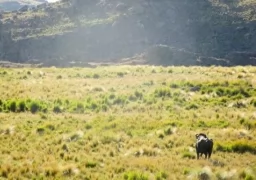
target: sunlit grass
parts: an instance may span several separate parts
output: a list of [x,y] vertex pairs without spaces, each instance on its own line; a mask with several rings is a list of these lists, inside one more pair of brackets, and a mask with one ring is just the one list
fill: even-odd
[[[27,69],[0,69],[0,177],[11,179],[19,178],[32,179],[135,179],[195,179],[207,177],[214,179],[242,179],[255,178],[256,173],[255,142],[255,82],[256,69],[252,67],[235,67],[231,68],[213,67],[165,67],[143,66],[111,66],[109,67],[57,69],[53,68]],[[204,132],[215,141],[214,150],[211,160],[195,160],[195,135],[199,132]]]

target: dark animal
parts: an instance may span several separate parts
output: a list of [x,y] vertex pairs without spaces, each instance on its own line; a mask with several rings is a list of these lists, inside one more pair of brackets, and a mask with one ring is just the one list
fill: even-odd
[[211,156],[213,147],[213,140],[208,138],[205,134],[201,133],[200,134],[196,134],[196,147],[197,159],[199,159],[199,155],[200,155],[204,154],[206,159],[208,156],[208,160]]

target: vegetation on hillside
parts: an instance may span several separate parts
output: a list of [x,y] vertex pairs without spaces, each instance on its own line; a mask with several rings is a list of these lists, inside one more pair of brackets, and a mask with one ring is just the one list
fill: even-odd
[[[19,178],[34,179],[139,179],[201,179],[205,178],[218,179],[256,179],[255,141],[256,119],[255,110],[256,104],[255,77],[256,69],[252,67],[235,67],[231,68],[209,67],[189,67],[123,66],[112,66],[108,67],[58,69],[48,68],[0,69],[0,124],[0,177],[11,179]],[[211,160],[195,160],[195,133],[204,132],[214,140],[214,151]]]
[[[179,49],[186,50],[178,52],[182,52],[196,53],[201,56],[206,57],[213,57],[225,59],[230,61],[230,65],[255,65],[255,55],[254,50],[256,45],[255,32],[255,0],[235,1],[220,1],[214,0],[194,1],[186,0],[180,1],[176,0],[148,1],[143,0],[133,1],[122,0],[114,1],[107,0],[103,1],[97,1],[67,0],[48,5],[46,4],[21,12],[2,13],[1,18],[2,25],[0,31],[5,37],[0,42],[2,49],[4,53],[0,54],[0,59],[10,60],[16,62],[23,62],[31,60],[38,60],[47,64],[49,60],[53,65],[66,64],[71,61],[80,62],[85,62],[92,61],[96,62],[103,61],[112,61],[123,58],[131,57],[137,54],[142,54],[150,48],[156,45],[162,44]],[[183,59],[179,60],[177,64],[173,63],[172,59],[166,59],[156,63],[176,65],[178,64],[187,65]],[[224,65],[215,61],[209,61],[202,59],[200,64],[207,65]],[[189,65],[194,65],[194,61],[193,57],[189,57],[192,61],[188,61]]]

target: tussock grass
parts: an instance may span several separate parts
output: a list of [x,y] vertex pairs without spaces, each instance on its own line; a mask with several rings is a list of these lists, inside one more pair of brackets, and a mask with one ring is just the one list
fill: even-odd
[[[0,124],[0,178],[17,179],[115,179],[197,179],[201,178],[222,179],[245,179],[255,178],[255,136],[255,79],[256,68],[252,67],[234,67],[230,68],[218,67],[165,67],[143,66],[110,66],[108,67],[59,69],[55,68],[25,69],[0,69]],[[204,132],[214,141],[214,150],[211,160],[196,160],[195,145],[195,133]],[[238,78],[239,73],[243,72],[244,76]]]
[[243,140],[245,141],[240,140],[242,141],[236,141],[228,143],[227,142],[222,144],[217,143],[216,148],[217,151],[232,152],[242,153],[249,152],[249,153],[256,154],[256,145],[255,143],[248,141],[250,142]]

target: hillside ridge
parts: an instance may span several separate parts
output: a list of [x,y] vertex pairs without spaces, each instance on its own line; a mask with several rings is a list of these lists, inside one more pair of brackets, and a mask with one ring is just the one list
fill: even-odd
[[188,0],[179,1],[175,0],[167,1],[139,0],[135,1],[121,0],[99,0],[95,1],[83,0],[64,0],[54,3],[45,3],[34,8],[23,9],[22,11],[4,12],[0,14],[0,59],[18,63],[42,63],[46,66],[52,65],[61,66],[69,66],[73,61],[73,65],[92,63],[116,62],[120,63],[120,60],[125,58],[144,57],[141,62],[147,61],[149,64],[164,65],[221,65],[225,66],[242,65],[255,65],[256,54],[254,50],[256,46],[255,25],[256,15],[255,10],[256,4],[254,0],[241,2],[237,1],[230,2],[213,0],[197,1],[192,3]]

